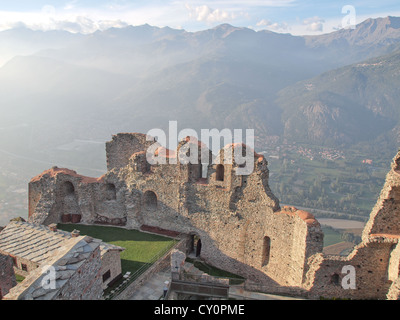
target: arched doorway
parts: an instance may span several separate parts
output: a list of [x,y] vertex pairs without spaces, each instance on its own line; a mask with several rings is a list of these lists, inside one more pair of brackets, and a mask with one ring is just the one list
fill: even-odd
[[201,253],[202,243],[201,244],[201,239],[198,239],[196,246],[196,257],[200,257]]
[[199,236],[195,234],[192,234],[190,238],[189,256],[190,255],[197,257],[200,257],[202,248],[202,242]]

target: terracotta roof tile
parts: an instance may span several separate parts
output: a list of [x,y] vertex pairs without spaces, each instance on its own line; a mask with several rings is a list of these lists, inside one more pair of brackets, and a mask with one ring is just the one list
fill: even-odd
[[288,206],[284,206],[281,210],[281,211],[276,212],[276,214],[285,214],[293,216],[297,216],[307,223],[307,225],[319,224],[315,217],[310,213],[306,211],[302,210],[298,210],[297,208]]
[[63,168],[54,167],[50,169],[45,171],[39,175],[31,179],[31,182],[35,182],[40,181],[43,177],[48,176],[52,178],[53,178],[60,174],[68,175],[74,177],[81,179],[81,183],[87,184],[92,183],[98,183],[103,182],[105,175],[102,176],[98,178],[87,177],[82,175],[77,174],[76,171],[64,168]]

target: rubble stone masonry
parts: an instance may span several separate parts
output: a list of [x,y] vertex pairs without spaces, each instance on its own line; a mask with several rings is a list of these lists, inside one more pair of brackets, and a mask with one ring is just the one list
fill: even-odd
[[9,293],[10,289],[17,285],[15,276],[13,268],[13,261],[11,257],[4,255],[0,254],[0,300],[6,295]]

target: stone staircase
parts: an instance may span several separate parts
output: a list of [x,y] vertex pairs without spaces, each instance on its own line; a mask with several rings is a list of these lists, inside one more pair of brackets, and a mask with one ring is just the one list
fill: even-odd
[[183,267],[185,273],[192,274],[190,275],[200,276],[205,275],[207,274],[197,268],[192,263],[185,261],[185,263]]

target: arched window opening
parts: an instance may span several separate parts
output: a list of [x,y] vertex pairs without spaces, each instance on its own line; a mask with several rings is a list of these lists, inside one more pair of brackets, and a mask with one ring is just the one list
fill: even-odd
[[61,186],[59,192],[58,199],[60,206],[61,219],[65,224],[70,222],[75,223],[79,223],[82,217],[80,211],[77,195],[75,191],[75,188],[72,182],[66,180]]
[[75,193],[75,189],[73,184],[70,182],[68,181],[64,183],[63,188],[63,194],[64,196],[73,195]]
[[216,180],[219,181],[224,181],[224,166],[221,164],[219,164],[216,169]]
[[149,210],[153,210],[157,209],[157,197],[155,193],[151,191],[146,191],[144,195],[144,205],[145,209]]
[[264,266],[268,265],[270,258],[270,256],[271,240],[269,237],[265,236],[263,240],[263,244],[262,261],[262,266]]
[[114,184],[110,183],[108,183],[107,185],[106,183],[106,188],[105,193],[106,191],[105,199],[109,201],[116,200],[116,188]]

